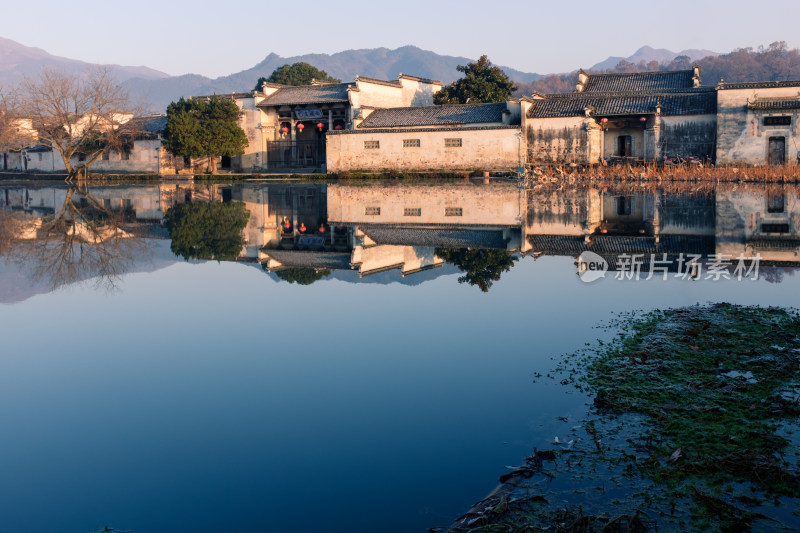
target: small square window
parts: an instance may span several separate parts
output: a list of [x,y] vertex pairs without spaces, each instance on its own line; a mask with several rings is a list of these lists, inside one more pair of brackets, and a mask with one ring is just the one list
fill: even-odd
[[421,216],[421,208],[404,208],[404,216]]
[[451,147],[453,148],[458,147],[462,147],[462,139],[460,138],[446,138],[444,142],[446,148],[447,147]]
[[445,210],[445,216],[458,216],[458,217],[462,216],[462,208],[458,207],[446,207]]
[[365,215],[371,215],[375,216],[380,215],[381,210],[380,207],[365,207]]
[[377,139],[372,141],[364,141],[364,149],[379,149],[380,147],[380,143]]
[[404,139],[403,142],[403,147],[406,148],[417,148],[421,146],[420,139]]
[[128,150],[121,152],[121,160],[126,160],[124,161],[130,160],[130,155],[131,155],[130,151],[126,151]]
[[102,153],[102,160],[104,161],[108,161],[109,159],[109,151],[107,150]]

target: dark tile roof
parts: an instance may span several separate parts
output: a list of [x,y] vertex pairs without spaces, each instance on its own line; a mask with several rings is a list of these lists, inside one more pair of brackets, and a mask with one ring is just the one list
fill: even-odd
[[696,89],[691,91],[677,92],[670,91],[651,94],[645,94],[633,92],[612,94],[571,93],[560,95],[547,95],[546,99],[534,99],[527,115],[530,118],[543,118],[584,116],[586,107],[592,107],[592,116],[642,114],[652,114],[656,112],[657,104],[661,105],[663,115],[716,114],[716,92],[712,89]]
[[284,105],[305,104],[318,104],[330,102],[348,102],[348,88],[355,86],[350,83],[340,83],[338,84],[328,84],[297,86],[287,86],[280,89],[266,98],[258,104],[258,107],[268,107]]
[[800,80],[794,80],[792,81],[778,81],[756,82],[732,83],[728,83],[722,82],[716,86],[718,90],[752,89],[767,88],[794,87],[800,87]]
[[351,254],[339,252],[302,251],[292,250],[265,250],[264,254],[281,263],[285,267],[304,267],[313,268],[342,269],[349,270]]
[[385,227],[368,227],[358,226],[366,235],[377,244],[390,245],[421,246],[448,248],[493,248],[506,249],[506,242],[503,238],[503,230],[478,230],[435,228],[407,228]]
[[751,109],[760,110],[783,110],[800,109],[800,98],[760,98],[748,104]]
[[166,129],[167,119],[167,115],[153,115],[155,116],[135,117],[125,124],[128,124],[149,133],[161,133]]
[[381,128],[448,125],[461,124],[492,123],[502,123],[503,112],[507,107],[505,103],[491,103],[489,104],[475,104],[453,105],[406,107],[379,109],[372,112],[358,127],[363,129],[370,128]]
[[653,91],[658,91],[666,89],[685,89],[694,87],[693,77],[695,73],[692,69],[683,71],[623,73],[609,74],[597,74],[589,75],[583,92]]

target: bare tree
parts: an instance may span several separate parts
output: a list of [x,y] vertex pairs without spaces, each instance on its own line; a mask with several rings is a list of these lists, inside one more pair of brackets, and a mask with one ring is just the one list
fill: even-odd
[[109,290],[115,288],[122,274],[126,272],[134,261],[146,255],[147,247],[137,226],[126,219],[127,212],[108,208],[92,194],[86,182],[80,182],[67,188],[63,203],[52,214],[41,217],[16,218],[15,225],[7,226],[14,235],[0,235],[0,244],[5,243],[5,253],[8,258],[21,265],[34,281],[46,281],[54,289],[63,285],[90,279],[98,286]]
[[133,117],[128,96],[110,75],[108,69],[92,70],[79,75],[68,74],[52,69],[44,68],[37,78],[26,77],[21,81],[18,101],[19,116],[31,119],[33,128],[38,132],[39,142],[49,147],[60,155],[68,174],[67,181],[86,176],[89,168],[107,149],[124,149],[131,138],[131,131],[121,132],[119,127]]

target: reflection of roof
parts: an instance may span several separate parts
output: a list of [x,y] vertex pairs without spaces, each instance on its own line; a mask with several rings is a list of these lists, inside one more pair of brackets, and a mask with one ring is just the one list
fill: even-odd
[[771,239],[767,238],[763,238],[759,239],[751,239],[747,241],[747,245],[757,249],[766,250],[795,250],[800,247],[800,240],[796,239],[779,239],[775,238]]
[[631,91],[658,91],[666,89],[685,89],[694,87],[693,77],[694,70],[684,70],[682,71],[656,72],[619,73],[609,74],[597,74],[589,75],[583,92],[608,92]]
[[751,109],[758,110],[781,110],[800,109],[800,98],[759,98],[754,101],[747,104]]
[[648,254],[647,260],[650,254],[715,254],[715,237],[701,236],[661,235],[658,245],[655,241],[655,237],[643,236],[591,235],[592,242],[587,244],[582,236],[544,235],[528,235],[527,239],[535,252],[542,252],[554,255],[566,255],[576,257],[585,251],[591,251],[601,255],[632,254]]
[[488,123],[502,123],[503,112],[507,108],[505,103],[490,103],[488,104],[474,104],[406,107],[379,109],[372,112],[358,127],[363,128],[375,128],[425,126]]
[[333,269],[350,269],[351,253],[286,250],[266,250],[262,252],[270,258],[281,263],[285,267],[299,267]]
[[593,116],[639,114],[653,114],[660,103],[662,115],[716,114],[716,91],[704,88],[677,92],[664,92],[652,94],[643,94],[635,92],[612,94],[596,94],[576,93],[549,95],[542,99],[534,99],[527,114],[528,118],[542,118],[584,116],[587,108],[592,108]]
[[493,248],[506,249],[507,245],[502,230],[473,230],[438,228],[404,228],[382,227],[368,227],[358,226],[366,235],[377,244],[389,245],[424,246],[446,248]]
[[283,87],[267,97],[257,105],[260,107],[267,107],[284,105],[303,104],[310,104],[332,102],[348,102],[348,88],[355,86],[351,83],[339,83],[337,84],[326,84],[299,86],[287,86]]

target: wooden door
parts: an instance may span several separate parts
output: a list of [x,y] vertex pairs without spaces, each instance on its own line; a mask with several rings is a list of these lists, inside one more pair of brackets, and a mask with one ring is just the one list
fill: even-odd
[[786,146],[785,137],[769,137],[768,154],[768,163],[772,165],[781,165],[785,164]]

